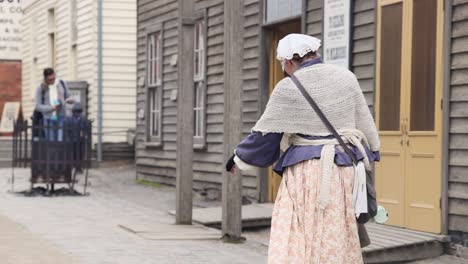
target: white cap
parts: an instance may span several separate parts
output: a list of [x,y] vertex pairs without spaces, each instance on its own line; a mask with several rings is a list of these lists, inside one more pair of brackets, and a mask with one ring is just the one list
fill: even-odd
[[305,55],[310,52],[316,52],[320,48],[321,44],[321,40],[317,38],[308,35],[300,34],[289,34],[280,40],[277,49],[277,59],[281,61],[286,60],[291,60],[296,53],[301,57]]

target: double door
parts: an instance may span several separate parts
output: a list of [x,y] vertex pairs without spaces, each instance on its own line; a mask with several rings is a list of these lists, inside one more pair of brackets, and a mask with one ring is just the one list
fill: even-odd
[[443,0],[379,0],[378,4],[376,94],[376,118],[381,140],[381,162],[376,164],[376,186],[378,194],[378,202],[390,212],[388,224],[411,229],[436,233],[441,232],[441,156],[443,70]]

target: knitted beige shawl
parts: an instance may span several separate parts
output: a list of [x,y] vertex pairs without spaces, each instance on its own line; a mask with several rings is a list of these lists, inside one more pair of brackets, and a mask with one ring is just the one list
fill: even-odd
[[[337,131],[343,130],[356,129],[364,134],[371,150],[377,152],[380,148],[380,144],[377,130],[373,119],[355,75],[348,70],[329,64],[316,64],[296,71],[295,75],[303,85]],[[283,78],[276,86],[270,98],[265,111],[252,130],[254,132],[270,133],[301,134],[323,136],[331,134],[303,96],[290,78]]]

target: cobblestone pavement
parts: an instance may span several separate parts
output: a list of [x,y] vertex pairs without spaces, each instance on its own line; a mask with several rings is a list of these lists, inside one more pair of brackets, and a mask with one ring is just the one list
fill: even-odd
[[[130,178],[123,179],[100,170],[92,173],[90,195],[83,197],[25,197],[9,193],[10,186],[7,181],[12,170],[1,169],[0,173],[3,177],[0,183],[0,214],[21,225],[35,237],[62,251],[63,254],[77,258],[83,264],[93,263],[106,264],[123,263],[127,264],[136,263],[140,264],[151,263],[266,263],[267,248],[261,244],[249,241],[243,244],[229,244],[216,240],[149,240],[128,231],[123,226],[136,229],[141,228],[147,230],[174,230],[174,219],[165,212],[168,207],[164,200],[164,186],[159,192],[161,200],[155,201],[157,197],[149,195],[143,205],[137,202],[146,194],[155,192],[148,187],[138,185]],[[28,189],[27,180],[29,176],[29,170],[16,170],[15,191]],[[129,185],[121,191],[117,191],[120,180],[127,181]],[[10,254],[20,254],[27,249],[19,247],[18,251]],[[115,183],[111,182],[112,176],[116,179]],[[118,186],[112,189],[108,184]],[[167,191],[166,198],[172,195]],[[135,197],[128,197],[133,193]],[[52,256],[50,263],[57,263],[52,261]],[[40,262],[45,264],[49,262]]]

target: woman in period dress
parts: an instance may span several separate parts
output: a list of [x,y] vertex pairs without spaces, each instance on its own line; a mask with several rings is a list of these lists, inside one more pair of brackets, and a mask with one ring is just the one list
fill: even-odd
[[[313,110],[290,78],[286,77],[277,84],[271,96],[264,113],[252,130],[252,133],[237,146],[231,164],[235,163],[233,169],[248,170],[258,167],[267,167],[277,162],[274,168],[275,172],[283,176],[274,206],[269,247],[268,263],[290,264],[329,263],[338,264],[343,263],[350,264],[363,262],[355,217],[359,215],[358,202],[352,188],[355,183],[355,170],[352,160],[342,149],[319,117]],[[375,125],[355,75],[348,70],[332,65],[322,63],[317,51],[320,46],[320,40],[307,35],[291,34],[280,40],[277,50],[277,59],[281,61],[283,69],[288,76],[296,76],[359,160],[359,164],[369,170],[373,161],[379,160],[380,143]],[[281,150],[285,151],[281,157]]]

